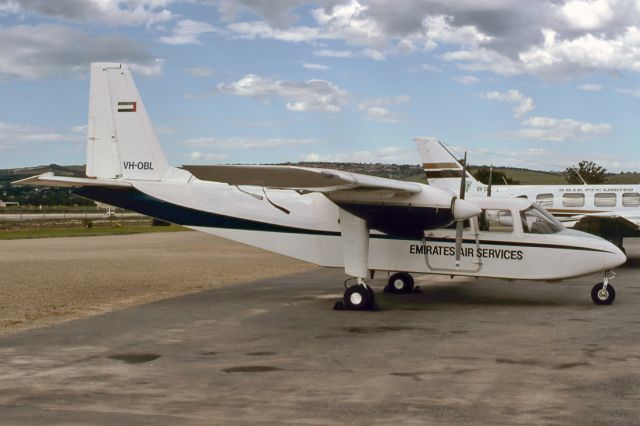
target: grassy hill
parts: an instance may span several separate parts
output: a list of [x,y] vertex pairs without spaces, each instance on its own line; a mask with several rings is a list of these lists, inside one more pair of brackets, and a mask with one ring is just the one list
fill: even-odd
[[44,173],[53,172],[57,175],[66,176],[85,176],[85,166],[76,165],[66,166],[52,165],[23,168],[9,169],[0,169],[0,199],[4,201],[14,201],[18,202],[22,205],[93,205],[93,202],[71,195],[69,188],[49,188],[11,185],[11,182]]

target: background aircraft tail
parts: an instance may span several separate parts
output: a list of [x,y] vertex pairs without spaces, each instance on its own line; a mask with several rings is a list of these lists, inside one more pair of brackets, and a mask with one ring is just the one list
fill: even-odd
[[[419,137],[414,140],[429,184],[442,189],[446,189],[455,192],[459,192],[462,175],[464,169],[458,160],[438,139],[429,137]],[[466,177],[466,192],[472,187],[476,187],[479,183],[467,170]]]
[[127,65],[116,63],[93,63],[91,69],[87,155],[86,173],[88,177],[108,179],[121,177],[129,179],[146,180],[160,180],[167,170],[169,166],[136,87]]

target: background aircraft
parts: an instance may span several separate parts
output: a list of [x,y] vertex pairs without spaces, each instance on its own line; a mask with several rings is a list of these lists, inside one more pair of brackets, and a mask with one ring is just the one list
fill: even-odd
[[[346,288],[343,304],[352,309],[365,309],[372,306],[375,294],[364,281],[376,271],[397,271],[553,281],[604,271],[604,281],[595,285],[591,294],[596,304],[610,304],[616,295],[609,282],[609,270],[626,261],[623,253],[611,243],[588,234],[569,231],[542,209],[525,200],[480,198],[472,201],[464,200],[464,190],[457,194],[433,186],[331,170],[284,166],[199,166],[169,167],[127,66],[119,64],[92,64],[90,95],[86,178],[63,177],[45,174],[15,182],[19,184],[74,187],[77,195],[324,266],[343,268],[357,283]],[[390,277],[391,288],[398,293],[412,288],[411,275],[401,272]]]
[[[535,202],[557,217],[568,227],[601,236],[615,244],[623,250],[623,237],[640,237],[640,185],[618,184],[576,185],[493,185],[489,194],[489,186],[477,181],[470,173],[466,172],[466,191],[469,195],[478,196],[525,198]],[[415,138],[416,145],[429,183],[434,186],[455,191],[459,186],[463,167],[455,156],[437,138]]]

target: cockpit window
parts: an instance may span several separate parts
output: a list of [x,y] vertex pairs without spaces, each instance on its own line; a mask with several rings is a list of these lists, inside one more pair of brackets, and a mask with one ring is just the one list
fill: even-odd
[[520,212],[523,230],[525,233],[548,234],[556,233],[560,231],[564,228],[560,222],[545,210],[534,204],[529,208]]

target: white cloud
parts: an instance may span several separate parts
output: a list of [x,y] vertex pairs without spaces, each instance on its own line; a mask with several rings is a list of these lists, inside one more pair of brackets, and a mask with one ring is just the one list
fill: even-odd
[[629,96],[636,97],[640,97],[640,88],[636,88],[638,89],[616,89],[616,92]]
[[592,123],[579,121],[571,119],[560,119],[545,117],[531,117],[522,123],[524,127],[513,132],[508,133],[508,137],[526,140],[535,140],[551,142],[578,141],[583,141],[609,133],[612,129],[612,125],[605,123]]
[[319,64],[311,63],[303,63],[302,66],[307,69],[318,70],[325,71],[323,70],[328,70],[331,68],[328,66]]
[[302,155],[303,161],[318,162],[344,162],[367,163],[385,163],[412,164],[416,162],[415,149],[409,149],[391,146],[380,148],[381,149],[344,152],[324,155],[314,152]]
[[313,54],[320,57],[345,58],[349,58],[355,56],[352,50],[340,50],[322,49],[319,50],[314,50]]
[[436,65],[427,63],[423,64],[422,64],[420,68],[424,71],[431,72],[441,72],[442,70],[441,68]]
[[600,84],[583,84],[578,86],[579,89],[583,91],[592,92],[597,92],[601,91],[603,86]]
[[83,134],[87,134],[88,128],[89,127],[85,124],[81,125],[76,125],[69,129],[70,132],[75,133]]
[[272,39],[289,42],[309,42],[321,39],[332,38],[321,34],[317,28],[309,27],[296,27],[288,29],[280,29],[272,28],[267,22],[261,21],[253,22],[243,22],[231,24],[227,26],[227,30],[234,34],[236,38],[251,39]]
[[373,99],[366,99],[358,104],[358,109],[365,112],[367,120],[389,123],[394,123],[398,122],[399,118],[398,114],[392,111],[388,108],[389,106],[407,103],[411,101],[411,98],[407,95],[402,95],[395,97],[388,97]]
[[544,45],[534,47],[520,54],[520,59],[527,72],[549,78],[563,78],[599,69],[600,70],[614,71],[619,70],[640,71],[640,49],[636,48],[640,40],[640,27],[627,27],[625,32],[612,38],[608,38],[601,35],[595,36],[590,33],[570,40],[559,39],[558,34],[552,30],[543,30],[545,37]]
[[229,155],[222,153],[205,153],[197,151],[193,151],[185,155],[191,160],[196,161],[219,161],[227,159]]
[[288,110],[299,112],[312,111],[318,111],[334,113],[340,111],[349,101],[351,96],[348,92],[325,80],[310,80],[302,82],[296,81],[275,80],[252,74],[248,74],[236,82],[218,85],[216,90],[220,93],[249,97],[267,101],[278,98],[284,99]]
[[[317,55],[339,57],[368,57],[381,61],[393,54],[409,54],[441,48],[440,60],[457,64],[460,68],[470,71],[488,71],[503,75],[529,74],[546,79],[567,79],[596,70],[640,72],[640,51],[637,47],[640,29],[640,3],[636,0],[585,0],[520,2],[511,0],[488,1],[410,0],[332,0],[315,9],[299,7],[312,4],[303,0],[286,0],[264,3],[251,0],[238,0],[238,5],[232,6],[230,0],[220,0],[219,10],[226,8],[235,12],[233,16],[241,18],[239,11],[248,10],[267,19],[248,22],[236,22],[228,26],[229,33],[236,37],[268,38],[291,42],[306,42],[313,46]],[[305,13],[305,26],[295,24],[299,14]],[[319,43],[333,42],[334,46],[318,48]],[[334,50],[336,44],[347,48]]]
[[[76,142],[84,138],[77,134],[65,134],[36,126],[19,124],[12,124],[0,122],[0,147],[6,148],[13,147],[26,143],[68,142]],[[71,131],[78,130],[75,126]]]
[[317,143],[317,140],[305,138],[300,139],[290,138],[258,138],[236,137],[225,138],[205,137],[201,138],[188,139],[185,143],[191,146],[204,147],[213,147],[224,150],[243,149],[268,149],[282,147],[303,146]]
[[202,34],[213,33],[220,31],[208,23],[186,19],[179,21],[174,27],[172,35],[160,37],[160,41],[165,44],[172,45],[195,44],[202,44],[199,38]]
[[453,77],[452,79],[464,85],[471,85],[476,84],[480,82],[480,79],[474,76],[470,75],[464,75],[466,76],[461,76]]
[[83,22],[98,22],[113,26],[132,25],[150,25],[170,21],[174,15],[166,8],[172,0],[41,0],[0,0],[0,12],[19,14],[34,14],[46,17]]
[[146,76],[156,76],[162,74],[163,68],[165,61],[163,58],[157,58],[147,63],[140,64],[134,63],[129,64],[130,70],[135,74]]
[[483,47],[473,48],[475,49],[451,51],[441,55],[441,59],[447,62],[456,62],[460,68],[469,71],[489,71],[499,75],[510,76],[525,73],[523,64],[500,53]]
[[513,111],[516,118],[521,118],[525,114],[533,110],[534,108],[534,103],[532,99],[524,95],[517,90],[510,90],[506,92],[488,92],[482,95],[485,99],[517,104]]
[[207,77],[213,75],[215,71],[211,68],[205,67],[192,67],[194,68],[189,68],[186,70],[189,75],[196,77]]
[[558,13],[561,19],[563,20],[573,29],[590,31],[600,29],[611,21],[613,17],[613,12],[609,3],[616,3],[616,1],[600,0],[572,0],[561,6]]
[[[114,62],[125,62],[131,65],[131,69],[146,75],[161,72],[163,60],[154,58],[148,51],[146,46],[136,41],[119,36],[95,36],[59,25],[39,25],[33,26],[21,25],[9,27],[0,27],[0,80],[10,78],[39,79],[51,77],[59,77],[80,76],[88,73],[91,62],[109,61]],[[82,48],[77,47],[80,39]]]

